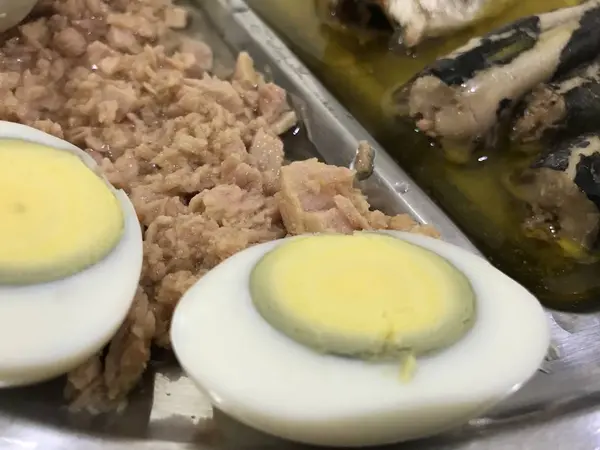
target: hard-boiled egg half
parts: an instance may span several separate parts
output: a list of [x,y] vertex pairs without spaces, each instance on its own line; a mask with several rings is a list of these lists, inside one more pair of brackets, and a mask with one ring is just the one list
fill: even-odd
[[297,237],[256,245],[231,257],[201,278],[184,296],[175,311],[171,331],[174,350],[185,371],[223,412],[250,426],[276,436],[310,444],[337,446],[362,446],[396,442],[436,434],[474,418],[508,396],[532,376],[542,362],[550,344],[549,324],[541,306],[529,292],[478,256],[440,240],[403,232],[360,232],[353,235],[323,234]]
[[13,27],[17,26],[33,9],[38,1],[39,0],[0,0],[0,32],[4,32]]
[[142,239],[140,226],[132,205],[124,193],[116,190],[100,175],[94,160],[77,147],[41,131],[22,125],[0,121],[0,387],[24,385],[48,379],[66,372],[83,362],[107,343],[123,321],[131,305],[140,276],[142,261]]

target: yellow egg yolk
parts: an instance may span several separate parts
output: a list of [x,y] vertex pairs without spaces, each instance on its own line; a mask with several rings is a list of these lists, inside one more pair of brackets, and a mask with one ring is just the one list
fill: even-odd
[[119,241],[123,231],[124,219],[120,203],[105,181],[95,173],[74,153],[20,140],[0,140],[0,264],[0,283],[23,284],[43,282],[71,275],[97,262],[109,253]]
[[352,235],[321,235],[299,238],[283,244],[265,256],[254,269],[250,282],[252,298],[258,310],[267,321],[284,333],[321,351],[368,357],[394,357],[406,352],[423,353],[450,345],[468,331],[474,319],[475,299],[470,283],[463,274],[442,257],[421,247],[387,235],[374,233],[356,233]]

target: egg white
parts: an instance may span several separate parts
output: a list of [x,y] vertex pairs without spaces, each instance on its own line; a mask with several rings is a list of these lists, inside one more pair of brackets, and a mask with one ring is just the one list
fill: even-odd
[[[94,265],[72,276],[52,282],[23,286],[0,286],[0,388],[30,384],[49,379],[73,369],[102,348],[109,341],[125,318],[133,300],[140,276],[142,264],[142,237],[141,230],[134,208],[125,193],[113,189],[121,205],[124,215],[124,230],[121,240],[109,255]],[[72,144],[40,131],[23,125],[0,121],[0,139],[19,139],[29,141],[75,153],[92,169],[98,169],[93,159]],[[40,191],[40,202],[44,201],[44,193]]]
[[367,362],[318,353],[291,340],[267,324],[253,307],[248,288],[249,276],[253,267],[264,254],[283,243],[285,239],[254,246],[231,257],[201,278],[184,296],[175,311],[171,331],[173,348],[183,368],[219,409],[249,426],[280,437],[311,444],[337,446],[359,446],[391,443],[431,435],[459,425],[479,415],[513,392],[534,375],[544,358],[550,342],[549,322],[541,306],[529,292],[483,259],[460,248],[436,239],[408,233],[390,232],[394,236],[429,249],[448,259],[470,279],[477,297],[477,320],[472,330],[454,346],[431,356],[419,358],[417,372],[410,383],[400,382],[400,364]]
[[17,26],[34,8],[38,0],[0,0],[0,32],[4,32],[13,27]]

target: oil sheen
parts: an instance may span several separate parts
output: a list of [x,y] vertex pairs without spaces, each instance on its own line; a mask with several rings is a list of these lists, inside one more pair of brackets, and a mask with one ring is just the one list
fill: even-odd
[[265,20],[341,102],[369,131],[386,150],[439,204],[488,257],[497,266],[527,286],[548,306],[560,309],[595,309],[599,305],[591,300],[600,295],[600,279],[596,276],[599,266],[595,264],[580,264],[563,256],[557,248],[524,236],[520,226],[526,213],[524,205],[517,203],[502,187],[502,177],[511,171],[529,164],[532,157],[523,152],[515,152],[501,148],[478,155],[477,163],[462,168],[446,162],[442,154],[407,124],[401,126],[393,119],[388,106],[389,93],[397,86],[405,83],[426,65],[463,44],[471,37],[483,34],[517,18],[579,3],[575,0],[530,0],[518,2],[500,16],[448,37],[429,40],[410,55],[399,49],[390,49],[388,37],[326,27],[317,15],[313,1],[277,0],[248,0],[249,5]]

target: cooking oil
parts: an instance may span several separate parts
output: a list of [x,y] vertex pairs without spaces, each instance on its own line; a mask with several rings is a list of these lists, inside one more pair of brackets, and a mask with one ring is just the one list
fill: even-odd
[[516,3],[501,15],[451,36],[427,41],[411,54],[389,47],[389,36],[375,35],[327,26],[316,12],[314,0],[248,0],[249,4],[281,37],[349,111],[360,121],[386,150],[451,217],[496,266],[524,284],[537,295],[546,306],[566,310],[597,309],[600,305],[600,264],[583,264],[565,256],[557,246],[525,237],[521,225],[527,213],[524,205],[517,202],[502,185],[502,179],[510,172],[531,162],[532,156],[524,152],[513,152],[500,148],[477,155],[476,162],[466,166],[458,166],[447,162],[439,149],[433,147],[407,123],[398,123],[387,106],[393,90],[408,81],[426,65],[462,45],[471,37],[486,33],[519,17],[577,4],[578,0],[524,0]]

